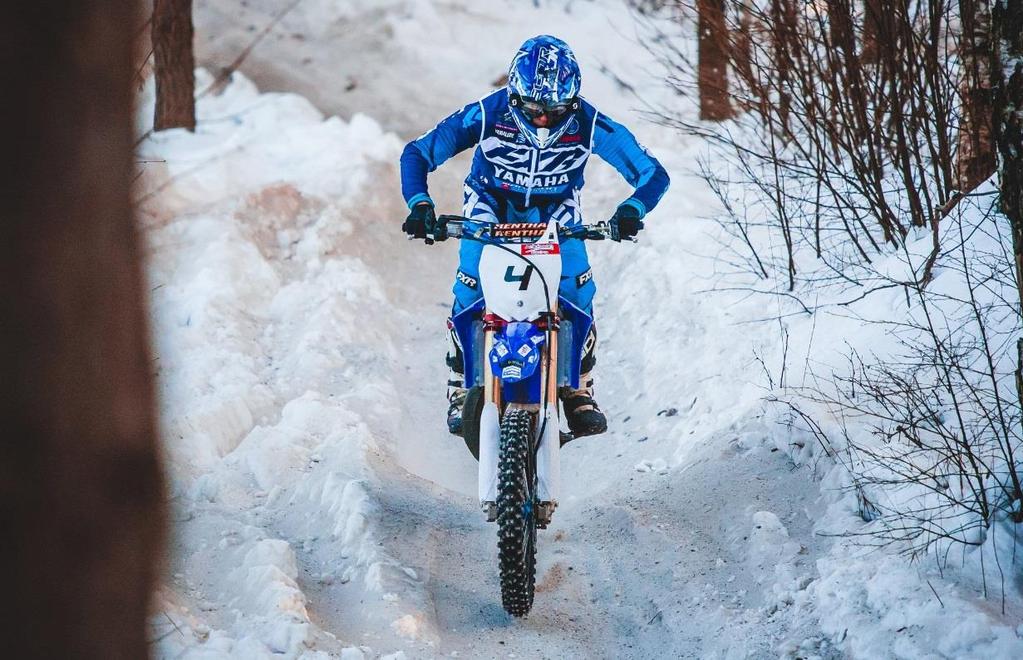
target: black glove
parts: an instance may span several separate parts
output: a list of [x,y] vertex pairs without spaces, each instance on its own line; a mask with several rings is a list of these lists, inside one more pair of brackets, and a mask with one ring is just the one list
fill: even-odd
[[615,213],[609,222],[611,230],[611,239],[617,242],[634,238],[644,226],[639,210],[630,204],[622,204],[617,209]]
[[430,236],[443,241],[444,236],[439,236],[439,227],[433,205],[427,202],[421,202],[412,207],[402,226],[402,230],[412,238],[425,238],[428,245],[434,243]]

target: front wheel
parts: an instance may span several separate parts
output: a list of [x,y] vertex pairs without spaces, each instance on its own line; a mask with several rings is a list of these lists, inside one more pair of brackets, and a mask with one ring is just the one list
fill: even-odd
[[499,539],[498,543],[503,607],[514,616],[521,617],[528,613],[533,603],[535,582],[536,524],[536,496],[535,463],[532,450],[532,420],[529,412],[524,410],[508,410],[503,417],[500,433],[497,515]]

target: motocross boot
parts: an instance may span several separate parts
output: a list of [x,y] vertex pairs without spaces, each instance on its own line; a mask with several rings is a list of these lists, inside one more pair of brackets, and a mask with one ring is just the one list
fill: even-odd
[[575,437],[594,435],[604,433],[607,429],[607,419],[598,406],[593,397],[593,381],[592,374],[588,372],[580,376],[580,386],[577,390],[570,387],[564,387],[559,390],[564,415],[570,430]]
[[448,429],[451,434],[461,436],[463,433],[463,421],[462,416],[467,390],[462,386],[463,382],[459,377],[459,380],[449,379],[448,384],[448,390],[447,394],[449,405],[447,416]]
[[592,372],[596,363],[595,353],[597,337],[595,324],[590,327],[583,346],[580,370],[579,388],[563,387],[559,389],[559,396],[566,421],[573,436],[579,437],[604,433],[607,428],[607,421],[593,397],[593,379]]

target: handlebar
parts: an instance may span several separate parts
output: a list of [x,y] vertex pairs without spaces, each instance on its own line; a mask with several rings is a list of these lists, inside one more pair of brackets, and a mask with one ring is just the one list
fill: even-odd
[[[440,230],[437,234],[427,237],[427,243],[445,240],[449,237],[485,241],[491,239],[491,229],[498,225],[487,222],[482,222],[456,215],[442,215],[437,218]],[[559,228],[559,239],[566,239],[574,238],[582,240],[603,240],[611,238],[612,234],[610,223],[606,221],[601,221],[593,224]]]

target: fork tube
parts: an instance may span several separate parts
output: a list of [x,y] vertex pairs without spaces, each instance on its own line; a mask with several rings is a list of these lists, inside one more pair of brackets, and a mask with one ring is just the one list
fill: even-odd
[[[558,397],[558,334],[557,330],[548,330],[547,344],[549,356],[545,362],[547,369],[546,375],[547,381],[547,403],[549,408],[554,411],[557,411]],[[557,419],[559,415],[555,414],[553,418]]]
[[480,503],[497,502],[497,478],[499,455],[501,389],[497,380],[491,369],[489,356],[493,343],[493,330],[484,329],[483,372],[484,403],[480,421],[479,442],[478,491]]
[[494,331],[489,329],[484,329],[483,369],[484,401],[494,403],[500,412],[501,406],[501,389],[499,385],[499,377],[492,372],[489,356],[493,345],[493,339]]
[[542,375],[546,395],[545,404],[541,409],[545,419],[540,421],[538,428],[543,428],[543,437],[539,439],[537,455],[538,499],[543,502],[557,503],[560,491],[560,426],[558,404],[558,332],[550,328],[547,332],[546,351]]

